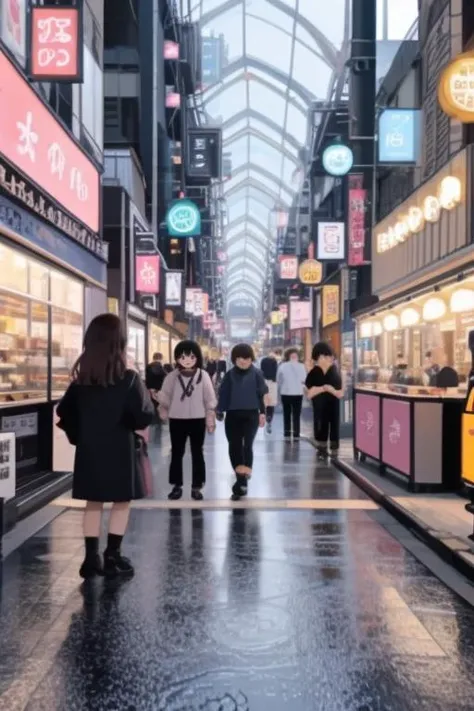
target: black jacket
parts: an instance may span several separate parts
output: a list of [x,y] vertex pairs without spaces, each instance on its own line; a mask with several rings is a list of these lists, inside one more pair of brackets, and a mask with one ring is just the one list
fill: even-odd
[[135,450],[135,440],[134,431],[144,429],[153,421],[154,409],[151,400],[138,375],[133,371],[127,370],[123,379],[108,387],[71,384],[57,407],[58,426],[63,429],[71,442],[76,445],[76,450],[73,479],[73,497],[77,499],[105,502],[123,502],[142,497],[136,485]]
[[147,389],[160,391],[166,375],[166,373],[163,366],[160,362],[153,362],[146,366],[146,374],[145,379]]

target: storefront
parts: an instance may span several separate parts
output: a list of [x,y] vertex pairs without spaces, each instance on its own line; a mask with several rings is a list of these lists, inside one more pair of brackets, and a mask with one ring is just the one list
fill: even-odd
[[148,360],[147,355],[148,351],[147,346],[147,313],[129,303],[127,315],[127,354],[130,366],[135,368],[144,379],[145,371]]
[[0,93],[9,110],[2,113],[0,137],[0,431],[15,433],[16,496],[4,505],[7,526],[33,508],[45,503],[71,484],[68,477],[72,466],[72,451],[62,432],[55,427],[55,406],[69,384],[71,368],[81,351],[84,330],[91,318],[106,309],[107,248],[98,235],[100,224],[100,178],[98,169],[60,124],[4,53],[0,49]]
[[151,362],[154,353],[162,353],[164,363],[172,363],[171,342],[171,338],[169,330],[162,324],[155,319],[151,319],[149,325],[148,357]]
[[468,345],[469,332],[474,328],[474,259],[469,205],[473,202],[467,177],[472,171],[472,155],[470,147],[457,155],[442,171],[420,188],[398,209],[375,228],[373,244],[373,288],[379,299],[378,306],[357,318],[357,355],[355,409],[355,446],[358,453],[375,459],[383,469],[393,470],[406,477],[413,488],[428,487],[456,489],[460,480],[460,420],[467,388],[467,378],[471,365],[471,355]]

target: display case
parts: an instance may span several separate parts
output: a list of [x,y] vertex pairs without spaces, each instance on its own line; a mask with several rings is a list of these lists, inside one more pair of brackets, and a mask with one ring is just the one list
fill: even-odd
[[84,288],[81,282],[47,265],[24,256],[21,252],[0,243],[0,404],[42,401],[49,399],[57,400],[62,396],[70,380],[71,369],[82,349],[83,327]]
[[468,276],[411,298],[386,310],[380,310],[358,320],[354,396],[354,448],[356,457],[376,461],[382,473],[393,472],[403,476],[412,490],[428,489],[455,490],[461,486],[461,421],[466,397],[471,360],[467,337],[474,326],[474,277]]

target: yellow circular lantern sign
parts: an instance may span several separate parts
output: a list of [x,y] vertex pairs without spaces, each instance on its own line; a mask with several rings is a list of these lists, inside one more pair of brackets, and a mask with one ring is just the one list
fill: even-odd
[[302,283],[306,285],[317,285],[321,283],[323,274],[322,265],[318,260],[310,259],[303,261],[299,268],[299,278]]
[[460,55],[451,61],[446,67],[441,74],[438,87],[438,99],[442,109],[447,115],[456,119],[464,123],[474,123],[474,52],[471,51]]

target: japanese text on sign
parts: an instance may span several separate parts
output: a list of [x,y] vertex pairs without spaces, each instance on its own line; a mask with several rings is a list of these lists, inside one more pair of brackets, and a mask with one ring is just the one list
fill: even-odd
[[79,13],[76,7],[32,7],[32,27],[31,44],[32,48],[31,75],[35,78],[78,78],[80,74],[79,59]]
[[367,195],[367,191],[362,188],[362,176],[353,176],[349,191],[348,235],[348,266],[361,266],[364,262],[365,232],[365,219]]
[[3,52],[0,51],[0,93],[3,103],[10,109],[0,113],[0,153],[41,188],[45,190],[69,212],[96,233],[99,231],[99,204],[100,182],[99,174],[93,163],[79,148],[44,105],[33,89],[23,78]]

